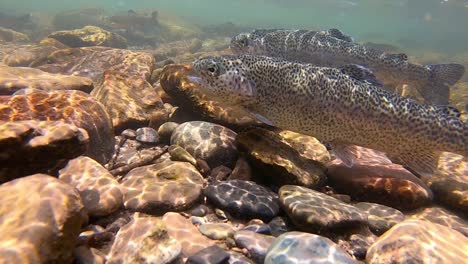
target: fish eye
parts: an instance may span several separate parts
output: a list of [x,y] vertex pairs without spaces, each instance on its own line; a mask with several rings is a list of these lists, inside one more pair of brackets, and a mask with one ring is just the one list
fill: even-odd
[[241,45],[245,46],[249,45],[248,44],[247,38],[242,38],[240,41]]
[[206,69],[207,70],[209,74],[213,76],[218,74],[219,70],[218,65],[217,65],[214,63],[210,64],[209,64]]

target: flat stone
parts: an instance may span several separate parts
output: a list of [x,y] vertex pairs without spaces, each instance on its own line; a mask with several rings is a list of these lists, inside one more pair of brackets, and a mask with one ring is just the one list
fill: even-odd
[[325,264],[331,263],[336,264],[352,264],[359,263],[328,238],[313,234],[298,232],[287,232],[277,238],[270,247],[265,259],[265,264],[287,263],[302,264],[310,263]]
[[122,182],[122,190],[124,194],[124,203],[126,208],[130,210],[149,213],[163,213],[169,211],[177,211],[186,209],[193,205],[202,196],[203,178],[196,168],[189,164],[184,162],[163,161],[155,164],[141,167],[134,169],[127,174]]
[[255,232],[243,230],[244,231],[239,231],[234,235],[234,239],[238,247],[247,249],[252,259],[257,263],[263,263],[268,250],[272,244],[276,237],[255,233]]
[[113,125],[116,131],[121,131],[127,128],[135,128],[148,125],[154,112],[163,107],[163,103],[151,85],[145,79],[140,76],[127,75],[127,73],[114,70],[104,71],[102,79],[97,80],[96,87],[90,94],[104,105],[112,120]]
[[148,127],[143,127],[136,130],[136,134],[137,134],[135,139],[141,143],[148,144],[157,144],[159,141],[159,137],[156,130],[152,128]]
[[1,41],[10,42],[17,42],[15,43],[22,42],[30,42],[30,41],[29,37],[25,34],[20,32],[14,31],[14,30],[2,27],[0,27],[0,39]]
[[170,263],[180,255],[182,247],[178,241],[169,235],[164,222],[159,218],[137,213],[133,216],[133,220],[119,230],[111,249],[106,263],[110,264],[123,263],[162,263],[160,264]]
[[227,263],[227,261],[230,257],[230,255],[223,249],[218,246],[215,245],[204,249],[191,256],[188,258],[186,263],[191,264],[222,264]]
[[0,61],[4,63],[5,65],[15,67],[34,67],[38,63],[47,60],[47,56],[59,48],[53,46],[47,45],[38,45],[34,44],[32,45],[28,45],[15,43],[13,44],[8,44],[0,45]]
[[224,223],[210,223],[206,224],[202,224],[199,228],[199,231],[204,235],[211,239],[218,240],[223,240],[230,236],[234,235],[234,230],[232,226],[228,224]]
[[468,237],[468,221],[465,219],[443,208],[434,206],[419,210],[415,212],[410,215],[410,219],[423,220],[449,227],[459,232]]
[[86,151],[89,141],[88,133],[84,130],[72,125],[64,123],[60,121],[41,121],[30,120],[24,121],[5,122],[0,123],[0,148],[3,152],[0,156],[0,183],[6,182],[13,179],[39,172],[46,172],[62,164],[63,162],[76,157],[82,154]]
[[25,89],[19,94],[11,96],[0,96],[0,121],[21,121],[26,120],[55,121],[59,120],[76,126],[84,129],[88,132],[89,138],[89,147],[85,154],[102,164],[106,163],[112,155],[114,150],[114,134],[111,122],[109,116],[102,105],[87,94],[83,92],[66,90],[62,91],[44,91],[36,89]]
[[86,26],[80,29],[64,31],[58,31],[53,33],[48,36],[49,38],[53,38],[68,46],[73,47],[103,46],[117,48],[127,48],[127,40],[123,37],[115,33],[110,32],[98,27],[94,26]]
[[420,220],[407,220],[394,226],[382,236],[369,248],[366,258],[366,263],[372,264],[376,263],[465,263],[468,258],[468,238],[453,229],[440,225]]
[[405,220],[405,217],[403,213],[393,208],[378,204],[361,202],[353,205],[358,208],[367,213],[368,217],[369,225],[371,231],[378,235],[381,235],[393,226]]
[[120,208],[123,204],[123,196],[118,182],[102,165],[90,158],[86,157],[79,157],[68,162],[67,166],[60,171],[59,178],[60,179],[70,184],[79,190],[83,202],[90,216],[101,216],[108,215]]
[[371,202],[386,205],[401,210],[409,210],[418,208],[428,204],[432,201],[433,196],[432,192],[426,184],[402,166],[397,164],[393,164],[384,156],[379,152],[356,146],[356,151],[360,158],[356,160],[352,168],[348,167],[339,160],[334,161],[328,165],[327,173],[330,184],[338,191],[342,193],[348,194],[355,200],[367,202]]
[[170,212],[163,215],[163,221],[167,228],[169,235],[178,241],[182,246],[182,254],[187,257],[189,257],[208,247],[215,245],[214,241],[209,239],[202,235],[196,227],[187,219],[177,213]]
[[228,128],[213,123],[198,121],[194,121],[181,124],[176,128],[171,137],[171,145],[178,145],[188,151],[194,158],[205,160],[211,168],[223,165],[230,167],[233,167],[237,159],[238,155],[237,149],[235,143],[236,133]]
[[271,131],[263,128],[254,128],[238,134],[237,140],[241,149],[245,151],[253,167],[263,175],[263,178],[273,182],[273,184],[280,186],[288,184],[304,186],[315,189],[320,187],[324,184],[326,179],[325,170],[325,163],[329,161],[330,157],[325,147],[314,138],[283,130],[275,130]]
[[17,67],[1,66],[0,64],[0,95],[10,95],[21,89],[28,88],[33,88],[43,90],[79,90],[88,93],[93,89],[93,83],[91,79],[77,76],[69,76],[58,74],[52,74],[37,69],[24,67]]
[[78,192],[71,186],[51,176],[40,174],[30,176],[11,181],[0,185],[0,232],[3,236],[0,240],[0,255],[1,262],[8,263],[71,263],[73,250],[82,225],[87,221],[86,213]]
[[299,186],[285,185],[280,188],[279,193],[279,200],[281,205],[295,225],[304,231],[325,233],[329,231],[333,232],[343,228],[348,228],[367,225],[367,214],[356,207],[347,204],[325,194]]
[[220,208],[227,211],[233,215],[240,218],[249,219],[257,218],[269,221],[279,213],[279,206],[277,198],[275,194],[266,188],[250,181],[230,180],[209,185],[204,189],[204,193],[210,201]]

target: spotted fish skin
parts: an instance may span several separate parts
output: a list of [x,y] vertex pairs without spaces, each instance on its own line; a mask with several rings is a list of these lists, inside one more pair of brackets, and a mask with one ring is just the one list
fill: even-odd
[[233,38],[231,42],[231,49],[237,54],[263,55],[282,58],[288,60],[315,64],[316,66],[336,67],[348,64],[357,64],[369,68],[386,87],[394,88],[400,85],[407,84],[418,90],[427,103],[439,105],[449,104],[449,87],[457,82],[462,76],[465,70],[463,65],[457,64],[419,65],[408,62],[406,54],[391,54],[353,42],[351,38],[335,28],[326,31],[294,30],[270,29],[268,30],[255,30],[250,33],[243,33]]
[[432,106],[421,104],[413,100],[399,96],[382,88],[343,73],[338,69],[291,62],[276,58],[261,56],[242,55],[237,56],[205,57],[194,62],[194,71],[203,91],[213,99],[237,105],[270,121],[274,126],[304,134],[314,136],[324,143],[348,145],[357,145],[383,151],[395,161],[404,164],[422,174],[433,172],[435,164],[430,165],[437,157],[438,153],[443,151],[452,152],[467,156],[467,126],[458,118]]

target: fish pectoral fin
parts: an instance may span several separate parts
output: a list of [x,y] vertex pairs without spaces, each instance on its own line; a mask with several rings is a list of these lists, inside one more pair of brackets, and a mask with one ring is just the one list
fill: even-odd
[[437,169],[439,159],[441,152],[419,151],[409,152],[404,155],[400,155],[396,158],[392,160],[405,166],[409,170],[413,173],[420,177],[429,178],[433,176]]
[[353,42],[353,39],[349,36],[345,34],[339,30],[334,28],[327,30],[328,35],[341,40],[348,42]]
[[274,126],[273,122],[268,119],[262,115],[259,114],[252,111],[247,111],[252,115],[259,121],[265,124],[270,126]]
[[350,168],[355,164],[358,159],[359,155],[358,155],[356,147],[353,145],[349,145],[337,142],[332,142],[329,144],[333,154],[342,161],[344,165]]
[[346,64],[348,65],[344,65],[339,68],[343,74],[345,74],[353,78],[361,81],[365,81],[378,86],[382,86],[382,85],[377,79],[373,72],[369,69],[363,66],[356,64]]

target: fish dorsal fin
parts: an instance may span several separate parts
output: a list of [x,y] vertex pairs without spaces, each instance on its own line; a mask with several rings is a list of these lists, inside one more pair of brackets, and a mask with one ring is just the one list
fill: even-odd
[[456,108],[452,106],[446,105],[442,105],[440,106],[434,106],[436,112],[447,116],[457,118],[457,119],[461,117],[461,112]]
[[340,39],[347,42],[353,42],[352,38],[350,36],[346,35],[338,29],[333,28],[326,31],[328,35],[338,39]]
[[396,53],[392,54],[390,53],[386,53],[384,57],[386,58],[384,59],[395,60],[399,60],[406,61],[408,60],[408,56],[404,53]]
[[363,66],[355,64],[349,64],[343,66],[339,68],[341,72],[353,78],[361,81],[365,81],[374,85],[382,86],[381,85],[381,84],[371,70]]

